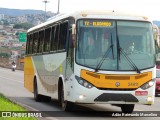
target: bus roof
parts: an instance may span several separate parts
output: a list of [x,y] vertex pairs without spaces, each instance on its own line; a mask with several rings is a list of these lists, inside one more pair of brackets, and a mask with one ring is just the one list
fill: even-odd
[[128,20],[146,21],[150,21],[151,23],[151,20],[150,20],[145,16],[137,14],[124,12],[109,10],[111,11],[105,11],[89,10],[85,10],[83,11],[78,11],[70,13],[64,14],[59,14],[50,18],[45,22],[29,29],[28,32],[31,32],[32,31],[48,25],[63,19],[70,17],[72,17],[76,19],[83,18],[88,18],[103,19],[113,19]]

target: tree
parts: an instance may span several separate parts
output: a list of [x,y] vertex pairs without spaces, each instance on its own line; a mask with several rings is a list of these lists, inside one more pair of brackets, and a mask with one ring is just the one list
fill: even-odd
[[21,24],[16,24],[12,27],[16,29],[21,29],[22,28],[26,30],[34,26],[32,25],[34,24],[28,23],[19,23]]
[[22,28],[22,25],[20,24],[15,24],[13,27],[13,28],[18,29]]

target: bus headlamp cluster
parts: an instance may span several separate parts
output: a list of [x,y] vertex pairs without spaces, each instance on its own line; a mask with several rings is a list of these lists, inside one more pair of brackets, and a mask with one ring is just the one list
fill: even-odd
[[150,81],[141,86],[141,89],[145,90],[153,86],[155,82],[155,79],[154,79]]
[[90,89],[91,88],[94,86],[85,80],[77,76],[75,76],[75,77],[79,84],[85,87]]

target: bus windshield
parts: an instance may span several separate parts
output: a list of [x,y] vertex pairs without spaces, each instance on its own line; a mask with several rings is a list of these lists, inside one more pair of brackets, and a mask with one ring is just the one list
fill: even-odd
[[[147,22],[130,21],[102,20],[90,20],[86,19],[88,20],[78,20],[77,23],[77,32],[76,53],[76,63],[83,66],[95,69],[106,70],[129,70],[134,71],[136,70],[132,67],[133,65],[140,70],[152,67],[155,65],[155,49],[153,36],[152,27],[151,23]],[[132,65],[131,63],[130,61],[132,61]],[[121,52],[122,50],[123,54]]]

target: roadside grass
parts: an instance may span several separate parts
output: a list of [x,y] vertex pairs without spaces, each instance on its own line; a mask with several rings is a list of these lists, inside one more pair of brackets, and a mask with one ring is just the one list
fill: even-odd
[[[14,103],[9,100],[4,96],[1,94],[0,95],[0,113],[1,115],[0,116],[3,114],[1,113],[7,111],[12,112],[10,111],[17,112],[15,111],[19,112],[23,112],[23,111],[27,112],[27,110],[20,106]],[[0,120],[38,120],[36,118],[30,117],[0,117]]]

